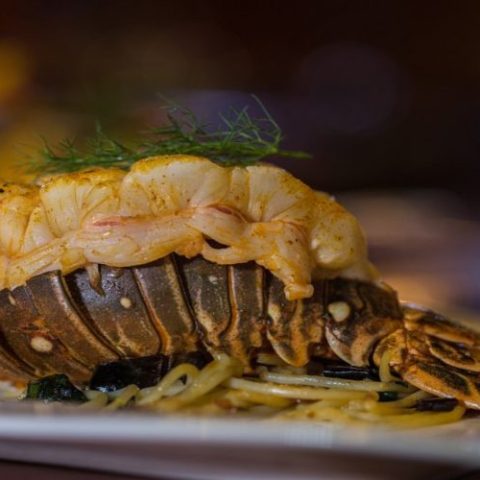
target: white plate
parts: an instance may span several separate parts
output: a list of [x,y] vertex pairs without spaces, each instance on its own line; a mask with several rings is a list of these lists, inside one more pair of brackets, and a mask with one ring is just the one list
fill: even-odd
[[177,417],[129,412],[111,414],[99,413],[81,413],[69,408],[36,404],[3,403],[0,409],[0,458],[98,469],[164,478],[205,479],[247,479],[326,478],[332,479],[413,478],[451,478],[458,473],[470,469],[480,468],[480,418],[468,419],[453,425],[408,431],[389,431],[372,427],[343,427],[338,425],[296,422],[278,422],[229,418]]

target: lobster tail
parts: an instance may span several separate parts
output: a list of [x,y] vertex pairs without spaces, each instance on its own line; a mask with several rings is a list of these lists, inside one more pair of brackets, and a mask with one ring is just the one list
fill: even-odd
[[[286,299],[282,282],[254,263],[226,266],[209,262],[199,257],[188,259],[171,255],[147,265],[120,269],[101,265],[96,270],[78,270],[64,277],[58,272],[49,272],[32,278],[24,286],[0,292],[0,327],[2,334],[0,354],[0,367],[8,377],[27,379],[57,373],[65,373],[78,383],[87,381],[96,365],[121,358],[142,357],[159,353],[168,354],[205,349],[212,353],[225,352],[247,364],[258,350],[271,349],[290,365],[304,366],[313,355],[336,355],[350,362],[355,354],[364,364],[373,340],[393,328],[379,326],[385,318],[396,318],[399,309],[394,294],[370,284],[343,280],[318,281],[312,298],[292,301]],[[358,310],[352,311],[352,319],[343,319],[347,329],[328,311],[346,301]],[[375,335],[365,344],[366,333],[375,328]],[[361,339],[360,346],[351,344],[354,338]],[[358,348],[366,350],[358,354]]]
[[401,306],[393,289],[371,283],[340,278],[316,281],[313,297],[288,301],[281,281],[253,262],[236,265],[219,265],[198,257],[191,259],[170,255],[147,265],[125,268],[102,266],[76,271],[65,276],[58,272],[48,272],[32,278],[21,288],[0,291],[0,370],[6,378],[24,381],[63,372],[77,384],[87,383],[97,365],[125,358],[144,357],[161,353],[167,355],[205,350],[213,354],[226,353],[248,366],[258,352],[274,352],[289,365],[304,366],[313,357],[340,359],[353,366],[382,365],[387,358],[387,368],[412,385],[436,395],[457,398],[473,408],[480,408],[480,391],[478,377],[480,369],[480,336],[430,311]]
[[78,270],[64,277],[58,272],[50,272],[32,278],[23,286],[10,291],[5,289],[0,292],[0,369],[5,377],[25,380],[57,373],[66,373],[74,382],[82,383],[87,381],[96,365],[122,358],[141,357],[160,353],[167,354],[187,352],[205,348],[211,352],[226,352],[247,364],[255,349],[261,348],[265,340],[265,274],[263,269],[252,263],[235,266],[223,266],[211,263],[199,258],[188,260],[171,255],[148,265],[121,269],[99,265],[99,278],[93,282],[88,270]]

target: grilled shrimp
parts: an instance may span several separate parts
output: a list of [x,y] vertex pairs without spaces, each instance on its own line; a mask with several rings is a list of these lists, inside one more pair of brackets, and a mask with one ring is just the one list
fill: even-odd
[[[204,158],[174,155],[146,159],[135,164],[128,173],[114,169],[103,170],[99,169],[49,178],[38,189],[6,185],[0,199],[0,214],[4,219],[0,232],[0,244],[2,252],[2,287],[10,288],[24,284],[27,279],[44,272],[58,270],[66,274],[80,267],[98,263],[121,267],[144,264],[174,253],[190,257],[201,255],[206,259],[221,264],[234,264],[253,261],[269,270],[284,283],[286,295],[290,300],[312,296],[313,290],[311,282],[312,273],[319,277],[342,274],[371,279],[373,270],[368,263],[364,238],[356,219],[330,197],[315,192],[282,169],[268,165],[224,168]],[[224,245],[222,249],[211,248],[208,238]]]

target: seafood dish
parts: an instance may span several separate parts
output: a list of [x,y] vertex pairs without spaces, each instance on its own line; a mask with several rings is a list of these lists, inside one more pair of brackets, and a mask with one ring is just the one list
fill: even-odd
[[92,168],[70,173],[47,175],[30,185],[5,184],[0,187],[0,370],[2,378],[24,388],[26,399],[73,401],[81,408],[117,409],[127,406],[167,412],[258,415],[267,418],[315,420],[351,423],[371,422],[402,427],[417,427],[451,422],[480,407],[480,336],[475,332],[426,308],[400,302],[395,291],[383,282],[368,258],[365,237],[356,219],[329,195],[315,191],[283,169],[264,162],[252,165],[223,165],[200,156],[170,153],[138,160],[129,168]]

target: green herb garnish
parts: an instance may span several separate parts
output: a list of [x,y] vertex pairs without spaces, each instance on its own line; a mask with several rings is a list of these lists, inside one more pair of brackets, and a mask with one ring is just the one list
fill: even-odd
[[260,107],[261,117],[251,117],[247,106],[240,110],[230,109],[227,115],[219,115],[221,126],[213,130],[209,125],[202,124],[197,117],[190,109],[171,102],[166,106],[167,125],[151,129],[143,139],[128,145],[110,138],[98,127],[94,138],[87,141],[84,149],[79,149],[73,141],[66,140],[54,147],[45,142],[38,158],[33,159],[28,167],[29,172],[42,174],[53,173],[72,172],[92,167],[110,167],[127,168],[138,160],[151,156],[169,154],[187,154],[204,156],[222,165],[252,165],[268,157],[275,156],[298,158],[311,158],[306,152],[281,150],[280,146],[283,136],[280,127],[257,97],[253,97]]
[[67,401],[76,402],[83,402],[87,400],[86,396],[70,382],[66,375],[60,374],[62,375],[52,375],[29,383],[27,389],[25,399],[32,400],[42,400],[45,402],[63,402]]

